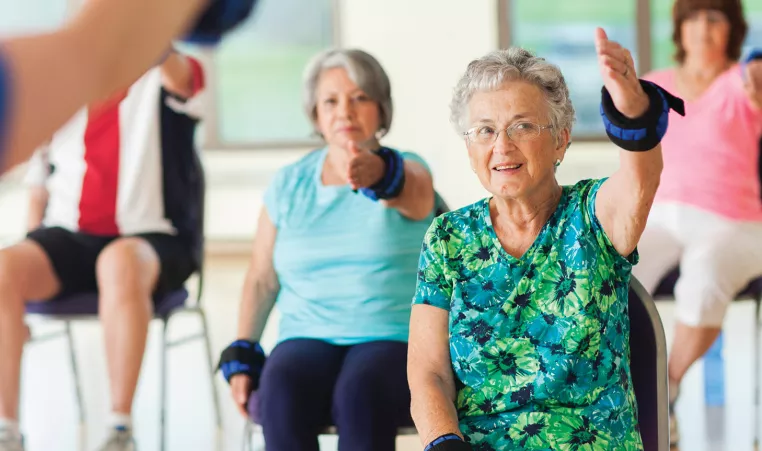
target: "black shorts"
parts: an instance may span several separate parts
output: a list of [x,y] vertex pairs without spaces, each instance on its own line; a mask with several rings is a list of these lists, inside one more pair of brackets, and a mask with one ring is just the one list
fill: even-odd
[[[43,228],[30,232],[26,237],[41,246],[51,261],[55,272],[61,284],[61,290],[57,296],[62,296],[80,293],[97,291],[96,262],[102,250],[110,243],[119,237],[91,235],[72,231],[59,227]],[[130,236],[143,239],[153,247],[160,260],[160,274],[158,279],[154,298],[171,291],[182,288],[185,282],[196,269],[190,242],[177,236],[160,233],[145,233]]]

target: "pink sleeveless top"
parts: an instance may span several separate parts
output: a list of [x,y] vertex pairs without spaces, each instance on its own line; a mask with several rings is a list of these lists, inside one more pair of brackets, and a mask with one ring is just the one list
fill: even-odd
[[[664,168],[655,202],[678,202],[706,210],[733,220],[762,221],[762,202],[758,161],[760,154],[759,141],[762,134],[762,112],[752,105],[744,89],[739,65],[735,65],[716,78],[707,90],[698,98],[685,104],[686,116],[682,117],[673,111],[670,112],[668,131],[662,141]],[[674,68],[651,73],[643,78],[657,84],[677,96]]]

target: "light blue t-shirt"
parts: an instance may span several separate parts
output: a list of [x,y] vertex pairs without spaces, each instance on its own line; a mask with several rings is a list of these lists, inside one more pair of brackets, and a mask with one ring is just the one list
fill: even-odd
[[[399,212],[352,191],[349,185],[326,186],[321,183],[321,172],[328,150],[324,148],[312,152],[297,162],[280,170],[265,193],[264,200],[267,211],[278,231],[274,251],[274,265],[281,287],[276,304],[282,315],[279,327],[279,342],[294,338],[320,339],[338,345],[348,345],[377,340],[408,341],[411,305],[409,300],[415,291],[418,259],[423,238],[433,218],[433,211],[425,220],[413,221],[402,216]],[[403,158],[428,166],[418,155],[403,152]]]

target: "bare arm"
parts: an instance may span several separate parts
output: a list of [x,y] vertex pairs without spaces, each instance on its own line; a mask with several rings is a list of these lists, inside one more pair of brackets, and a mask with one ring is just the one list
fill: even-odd
[[171,51],[165,60],[161,65],[162,81],[163,85],[167,90],[180,97],[186,99],[190,98],[194,93],[194,73],[191,64],[190,58],[174,51]]
[[420,163],[412,161],[404,160],[405,180],[405,185],[400,195],[396,198],[384,201],[382,202],[387,206],[391,208],[396,208],[405,217],[412,220],[423,220],[429,215],[434,207],[435,199],[432,176]]
[[762,60],[752,60],[745,66],[742,80],[745,92],[752,107],[754,109],[758,112],[762,109]]
[[422,442],[424,446],[441,435],[455,433],[462,437],[459,427],[454,401],[456,394],[454,376],[450,362],[449,343],[449,319],[447,311],[430,305],[420,304],[413,306],[412,310],[409,343],[408,368],[408,377],[411,393],[411,413]]
[[[633,252],[643,232],[650,209],[659,184],[663,165],[661,147],[659,144],[653,149],[643,152],[620,151],[620,168],[600,187],[595,203],[596,215],[610,241],[619,254],[627,256]],[[608,40],[603,30],[599,29],[596,44],[602,76],[616,108],[626,117],[637,118],[644,114],[649,106],[648,97],[643,90],[635,73],[634,64],[629,51],[621,47],[618,43]]]
[[12,82],[7,128],[3,134],[3,144],[9,153],[0,165],[2,171],[28,158],[33,149],[45,140],[82,106],[96,99],[106,97],[114,91],[129,85],[158,60],[173,39],[187,29],[206,4],[207,0],[100,0],[88,2],[74,19],[60,31],[41,35],[7,40],[1,44]]
[[258,227],[254,241],[252,255],[245,281],[240,304],[237,338],[255,341],[260,341],[268,317],[274,305],[280,286],[273,265],[273,252],[277,230],[275,226],[270,219],[264,206],[261,211],[258,223]]
[[48,191],[44,185],[34,186],[30,188],[30,195],[28,213],[27,230],[31,231],[40,227],[42,224],[43,219],[48,200]]
[[596,200],[596,215],[604,230],[618,253],[624,256],[628,256],[634,251],[645,228],[646,223],[659,183],[663,165],[660,145],[648,152],[636,152],[620,151],[620,167],[600,188]]

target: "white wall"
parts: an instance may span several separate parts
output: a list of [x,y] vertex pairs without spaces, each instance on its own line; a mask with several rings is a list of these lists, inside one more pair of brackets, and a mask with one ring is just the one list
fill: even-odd
[[[487,194],[470,170],[464,145],[449,123],[449,103],[452,89],[470,61],[497,47],[497,0],[384,0],[339,0],[341,33],[344,46],[361,48],[376,56],[389,73],[395,105],[394,123],[385,144],[419,153],[429,162],[434,173],[436,187],[452,207],[464,206]],[[275,170],[303,154],[305,150],[209,151],[205,152],[209,192],[207,222],[209,243],[232,242],[233,249],[247,249],[239,243],[250,240],[254,232],[263,190]],[[606,176],[617,166],[617,151],[609,144],[574,143],[558,173],[561,183],[572,183],[582,178]],[[0,188],[0,245],[22,237],[26,204],[23,189],[12,189],[4,193]]]
[[[497,4],[495,0],[466,1],[462,0],[341,0],[343,46],[362,48],[377,57],[390,76],[395,107],[394,123],[385,143],[420,153],[432,166],[437,188],[452,206],[460,206],[473,202],[486,194],[470,169],[463,141],[458,137],[449,122],[449,103],[453,87],[470,61],[498,47]],[[562,183],[571,183],[580,178],[606,175],[616,166],[617,151],[609,144],[574,144],[564,165],[558,172]]]
[[495,48],[497,43],[496,4],[494,0],[465,1],[461,0],[388,0],[381,2],[374,0],[342,0],[342,39],[345,46],[362,48],[377,57],[390,76],[395,107],[394,123],[386,141],[390,145],[412,150],[419,153],[429,161],[435,174],[437,188],[452,205],[462,205],[482,196],[483,191],[470,170],[464,146],[449,123],[449,102],[452,89],[470,60]]

